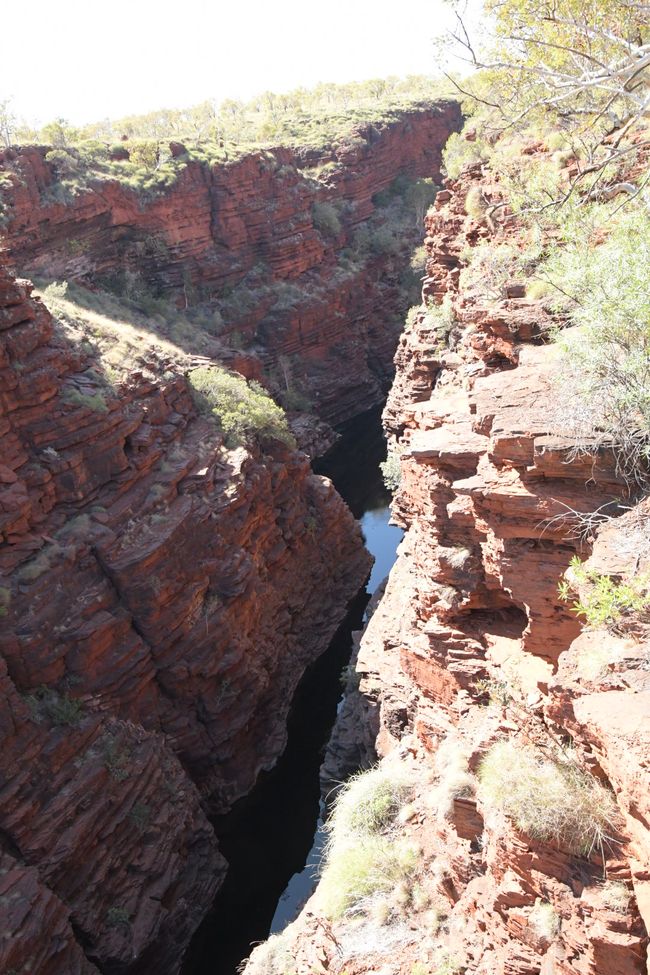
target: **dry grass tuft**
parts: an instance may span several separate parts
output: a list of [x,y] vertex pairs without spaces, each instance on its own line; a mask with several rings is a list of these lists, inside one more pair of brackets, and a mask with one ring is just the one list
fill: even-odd
[[[391,894],[391,902],[398,905],[406,899],[410,902],[410,882],[418,866],[419,850],[401,834],[400,809],[411,797],[412,787],[407,777],[376,767],[353,777],[339,793],[328,824],[329,840],[324,868],[319,887],[319,892],[324,913],[334,920],[349,912],[372,913],[375,895]],[[386,923],[385,909],[376,907],[382,917],[381,923]]]
[[485,806],[501,808],[517,827],[532,837],[544,842],[552,842],[574,854],[589,856],[594,849],[603,849],[605,843],[616,835],[620,815],[612,795],[600,782],[566,758],[552,760],[532,747],[505,740],[493,745],[479,769],[480,795]]

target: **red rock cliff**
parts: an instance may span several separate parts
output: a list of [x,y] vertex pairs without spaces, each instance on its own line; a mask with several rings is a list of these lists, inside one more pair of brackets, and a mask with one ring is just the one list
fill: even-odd
[[0,269],[0,676],[2,751],[0,758],[0,892],[4,925],[13,936],[0,939],[1,970],[50,973],[128,970],[138,961],[149,971],[175,972],[186,943],[207,909],[226,869],[205,813],[221,812],[251,788],[259,771],[271,766],[284,746],[286,717],[293,692],[307,664],[323,652],[370,566],[356,523],[328,480],[312,475],[306,457],[279,444],[267,450],[226,449],[213,421],[197,414],[183,371],[191,360],[165,358],[150,349],[127,383],[107,387],[94,360],[30,293],[31,286]]
[[[428,260],[423,295],[435,305],[447,295],[447,321],[425,304],[403,335],[397,355],[397,375],[384,418],[401,457],[402,481],[392,510],[407,531],[385,592],[362,639],[357,668],[362,678],[356,709],[337,732],[330,768],[375,746],[389,774],[410,775],[414,791],[398,827],[418,850],[418,871],[385,899],[374,913],[361,902],[345,916],[325,921],[318,891],[301,917],[280,939],[254,954],[249,971],[260,974],[270,954],[290,956],[297,972],[371,973],[470,972],[474,975],[630,975],[646,971],[649,912],[650,821],[648,817],[648,626],[641,619],[631,636],[583,627],[558,596],[558,585],[576,552],[584,559],[594,538],[580,537],[573,511],[588,513],[625,493],[607,453],[576,458],[570,438],[559,435],[553,381],[558,355],[544,335],[549,319],[542,302],[519,297],[488,297],[480,285],[470,294],[458,286],[466,248],[483,241],[519,240],[516,224],[497,229],[466,215],[464,204],[470,187],[480,185],[487,201],[500,199],[489,173],[476,167],[438,196],[435,210],[426,220]],[[514,744],[513,756],[534,754],[547,771],[562,767],[609,808],[605,840],[576,853],[559,831],[556,841],[522,828],[499,805],[518,787],[518,758],[512,758],[500,796],[490,796],[476,774],[491,746],[502,738]],[[642,505],[600,533],[588,567],[620,578],[633,565],[644,578],[648,563],[648,511]],[[542,809],[546,799],[541,787],[530,794]]]
[[[191,301],[217,302],[227,294],[235,294],[225,315],[224,336],[235,334],[261,356],[265,368],[271,371],[281,357],[293,357],[296,376],[312,398],[314,411],[333,425],[382,402],[392,373],[392,359],[406,306],[400,284],[409,248],[419,239],[418,225],[399,234],[398,252],[349,255],[355,230],[374,213],[380,225],[383,215],[372,198],[389,187],[397,175],[438,177],[441,149],[450,133],[461,125],[460,109],[456,102],[441,102],[437,107],[406,112],[400,121],[366,126],[341,145],[320,151],[281,148],[253,153],[231,163],[212,166],[194,161],[184,162],[174,186],[144,203],[134,190],[116,181],[101,181],[63,202],[52,202],[58,175],[45,158],[48,149],[30,147],[0,153],[0,170],[9,178],[3,189],[9,252],[20,272],[93,283],[129,273],[155,292],[184,308]],[[317,229],[313,209],[314,203],[336,203],[341,227],[328,233]]]

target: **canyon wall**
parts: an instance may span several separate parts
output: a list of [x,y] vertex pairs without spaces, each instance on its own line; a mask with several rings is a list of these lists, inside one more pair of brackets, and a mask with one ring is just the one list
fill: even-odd
[[[476,975],[629,975],[645,972],[649,926],[650,818],[648,814],[649,670],[650,627],[645,612],[624,633],[582,624],[557,591],[573,557],[588,558],[599,518],[588,520],[602,505],[624,500],[626,491],[609,450],[579,454],[571,437],[563,434],[555,378],[560,368],[558,350],[547,338],[553,319],[543,300],[526,299],[523,281],[510,280],[497,297],[483,280],[466,289],[460,274],[473,248],[482,243],[526,246],[523,229],[511,218],[496,222],[465,212],[469,191],[478,187],[486,209],[504,199],[489,169],[475,166],[440,193],[426,223],[428,257],[421,310],[406,327],[396,356],[397,374],[385,413],[385,425],[401,460],[402,480],[393,504],[394,517],[406,530],[397,561],[361,642],[355,679],[325,767],[331,779],[376,751],[390,781],[408,780],[411,796],[384,843],[408,841],[418,858],[392,881],[380,873],[374,897],[357,895],[356,906],[337,916],[326,908],[324,880],[296,923],[251,956],[249,973],[280,973],[289,957],[296,972],[399,975],[467,972]],[[585,571],[626,578],[632,570],[646,579],[650,556],[648,508],[642,504],[600,531]],[[582,813],[584,826],[599,802],[607,811],[603,834],[577,849],[559,826],[554,839],[546,816],[576,816],[582,788],[591,797]],[[481,764],[496,743],[506,741],[499,788],[490,792]],[[527,830],[507,813],[510,797],[523,794],[532,825]],[[559,802],[547,794],[543,774],[568,787]]]
[[[402,283],[410,249],[420,238],[416,209],[390,240],[377,236],[360,247],[355,233],[372,218],[373,233],[389,226],[394,217],[389,200],[378,201],[377,194],[387,193],[397,177],[439,177],[441,150],[450,132],[461,127],[460,107],[455,101],[404,112],[400,120],[363,126],[342,143],[321,149],[279,148],[253,152],[231,162],[211,165],[188,156],[182,144],[170,146],[178,173],[172,185],[146,197],[114,178],[67,182],[45,147],[21,147],[0,152],[0,201],[10,258],[22,274],[132,291],[141,289],[181,311],[195,305],[221,308],[224,320],[216,327],[224,342],[234,341],[259,357],[268,376],[290,360],[293,381],[309,395],[312,410],[334,425],[383,402],[393,369],[391,360],[409,300]],[[334,206],[335,220],[325,227],[318,219],[318,206]],[[193,352],[208,336],[183,337]]]
[[158,346],[142,347],[138,366],[126,381],[108,384],[91,345],[74,341],[71,331],[3,267],[0,274],[0,669],[3,750],[0,759],[0,901],[9,937],[0,938],[0,968],[5,972],[176,972],[187,940],[207,910],[227,868],[206,815],[222,812],[251,788],[259,771],[272,765],[285,744],[287,714],[295,688],[307,665],[323,652],[368,573],[370,560],[354,519],[328,480],[312,474],[306,457],[281,443],[228,449],[213,417],[197,411],[185,374],[194,363],[178,349],[175,360]]

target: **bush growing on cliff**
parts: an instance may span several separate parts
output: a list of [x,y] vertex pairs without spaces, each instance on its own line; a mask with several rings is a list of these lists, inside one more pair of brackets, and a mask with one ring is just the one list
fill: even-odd
[[558,933],[561,925],[560,918],[550,902],[537,898],[529,916],[529,923],[538,936],[548,942],[552,941]]
[[450,333],[454,326],[455,320],[450,298],[446,296],[440,304],[433,299],[428,297],[420,327],[421,332],[430,331],[437,338],[439,351],[443,350],[447,344]]
[[563,369],[558,379],[563,424],[587,450],[597,449],[600,443],[612,443],[622,472],[631,482],[648,483],[650,452],[650,221],[643,209],[626,208],[614,213],[612,207],[600,204],[585,209],[566,217],[561,244],[535,272],[553,288],[555,299],[548,299],[578,327],[558,334]]
[[450,179],[456,179],[465,167],[484,161],[489,155],[489,149],[483,141],[475,138],[471,140],[467,139],[466,135],[458,133],[452,133],[447,142],[443,151],[443,163]]
[[571,608],[577,615],[583,617],[587,626],[594,628],[604,627],[613,630],[624,627],[625,622],[650,609],[650,579],[646,577],[634,577],[628,581],[622,580],[618,582],[610,576],[588,568],[580,561],[579,557],[573,556],[566,579],[561,582],[557,588],[562,601],[569,601],[572,594],[578,594],[578,598],[572,603]]
[[474,219],[479,220],[483,218],[487,209],[487,204],[483,197],[481,187],[475,185],[470,187],[466,195],[464,205],[466,213]]
[[393,890],[413,876],[418,866],[418,850],[400,834],[398,826],[399,812],[411,793],[412,787],[406,778],[393,775],[378,767],[354,776],[339,793],[327,826],[329,837],[325,865],[319,887],[319,894],[324,911],[329,918],[336,919],[351,911],[362,911],[375,894]]
[[312,215],[315,227],[322,233],[331,236],[337,236],[341,231],[341,223],[338,212],[334,205],[328,202],[313,203],[312,210]]
[[232,374],[219,367],[203,367],[190,372],[188,377],[198,407],[204,411],[212,413],[217,419],[225,435],[228,445],[235,446],[254,440],[263,445],[275,439],[291,447],[295,447],[295,440],[290,432],[284,412],[271,398],[261,386],[254,382],[248,383],[243,377]]
[[383,481],[387,489],[393,493],[399,488],[402,476],[400,458],[399,452],[395,450],[389,450],[386,460],[379,464],[382,475]]
[[62,694],[51,688],[42,685],[32,694],[27,696],[26,700],[32,711],[33,716],[37,721],[43,718],[47,718],[57,725],[68,726],[77,726],[83,718],[83,705],[78,699],[72,698],[66,693]]
[[565,757],[551,758],[533,747],[503,739],[492,747],[485,757],[479,769],[480,797],[486,807],[500,808],[523,831],[535,839],[545,842],[554,843],[574,854],[589,856],[594,849],[602,850],[605,843],[616,835],[619,813],[612,795],[597,779],[581,770],[573,761]]

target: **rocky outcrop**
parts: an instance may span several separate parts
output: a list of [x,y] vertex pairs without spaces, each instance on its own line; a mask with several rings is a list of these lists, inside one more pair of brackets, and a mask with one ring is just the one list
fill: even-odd
[[[279,362],[291,361],[292,379],[311,398],[313,410],[333,426],[382,402],[392,374],[392,358],[408,300],[401,284],[410,249],[420,238],[415,211],[388,246],[383,239],[359,248],[354,233],[373,216],[373,233],[391,222],[390,207],[380,205],[376,195],[388,190],[396,177],[438,177],[442,145],[462,120],[457,102],[445,102],[404,113],[400,120],[362,127],[343,143],[320,150],[280,148],[254,152],[232,162],[210,165],[185,154],[182,146],[174,146],[177,175],[173,184],[147,199],[119,180],[100,180],[66,189],[43,147],[16,148],[1,152],[2,193],[9,253],[21,273],[137,291],[146,290],[181,310],[196,304],[220,307],[225,321],[215,327],[225,340],[247,345],[260,357],[268,376],[277,371]],[[334,205],[334,221],[323,228],[314,206]]]
[[[550,315],[542,300],[528,300],[520,281],[507,281],[499,297],[463,287],[460,274],[470,248],[483,241],[522,244],[521,232],[513,218],[495,225],[468,215],[464,205],[471,186],[479,186],[488,205],[500,197],[489,173],[476,166],[442,192],[426,222],[428,258],[422,309],[406,328],[397,353],[397,375],[384,416],[401,461],[402,481],[392,511],[406,532],[384,594],[361,640],[357,665],[361,691],[338,729],[330,761],[361,753],[371,733],[383,766],[411,779],[414,793],[395,826],[417,849],[418,868],[373,910],[363,899],[354,913],[327,920],[318,893],[273,949],[299,961],[295,971],[346,973],[470,972],[474,975],[629,975],[644,972],[648,939],[647,620],[623,636],[584,628],[557,591],[573,557],[586,558],[594,540],[592,513],[626,495],[609,451],[578,455],[557,414],[557,350],[545,337]],[[607,811],[604,835],[577,851],[562,834],[524,828],[504,812],[504,801],[519,788],[525,755],[596,791]],[[648,572],[648,514],[641,507],[602,530],[587,569],[617,577]],[[480,766],[494,744],[504,740],[515,744],[499,790],[490,792]],[[549,798],[537,781],[528,791],[538,801],[541,820]],[[262,949],[251,957],[250,975],[263,969]],[[564,808],[578,801],[569,791]]]
[[213,418],[198,413],[184,375],[192,360],[143,347],[138,367],[126,382],[110,384],[89,344],[74,345],[68,332],[31,293],[31,285],[0,269],[0,692],[3,751],[0,760],[0,897],[9,938],[0,939],[0,966],[5,972],[177,971],[184,946],[208,908],[226,869],[206,814],[222,812],[251,788],[259,771],[272,765],[284,746],[287,714],[294,690],[306,666],[325,650],[348,604],[366,578],[370,563],[356,523],[328,480],[312,474],[306,457],[282,444],[228,450]]

